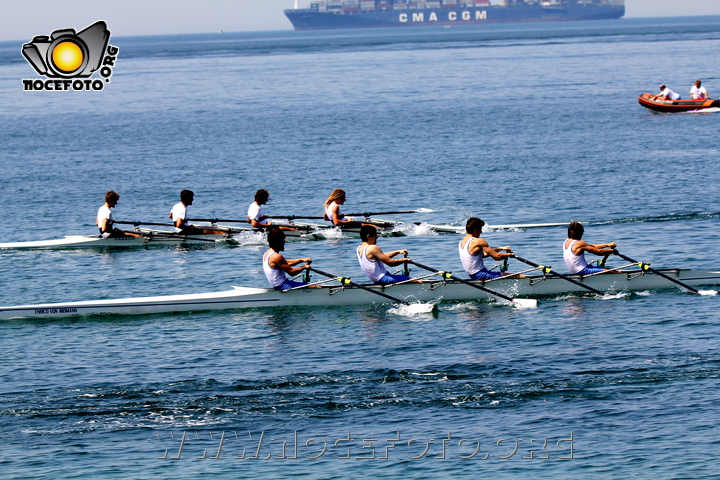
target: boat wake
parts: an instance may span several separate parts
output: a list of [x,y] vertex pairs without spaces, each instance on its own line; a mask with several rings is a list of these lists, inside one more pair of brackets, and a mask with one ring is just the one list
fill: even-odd
[[673,213],[660,215],[639,217],[630,217],[622,219],[617,219],[602,221],[588,222],[588,225],[608,225],[630,223],[643,223],[662,222],[681,221],[705,219],[716,218],[720,218],[720,212],[694,212],[692,213]]
[[432,228],[428,223],[424,222],[418,225],[412,224],[402,224],[397,227],[392,231],[399,232],[403,233],[408,236],[436,236],[440,234]]

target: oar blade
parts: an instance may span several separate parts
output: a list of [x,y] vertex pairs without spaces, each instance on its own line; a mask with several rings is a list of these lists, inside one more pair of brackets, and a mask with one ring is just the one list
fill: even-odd
[[430,313],[435,309],[436,305],[432,303],[413,303],[409,304],[401,304],[396,306],[389,310],[389,312],[398,315],[407,316],[411,316]]
[[520,308],[537,308],[538,304],[538,301],[534,299],[513,299],[512,303],[515,307]]
[[703,295],[709,296],[713,296],[718,294],[718,291],[714,290],[698,290],[698,294]]

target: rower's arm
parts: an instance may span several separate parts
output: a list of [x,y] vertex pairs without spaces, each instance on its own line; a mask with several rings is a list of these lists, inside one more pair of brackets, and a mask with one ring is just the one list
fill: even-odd
[[98,225],[99,229],[100,227],[101,232],[106,232],[108,228],[108,220],[110,219],[104,218],[103,218]]
[[[504,247],[497,249],[487,246],[483,247],[483,254],[488,256],[497,261],[502,260],[509,257],[513,257],[514,255],[509,247]],[[499,250],[507,250],[504,254]]]
[[[277,268],[292,276],[310,268],[311,258],[293,259],[287,260],[280,254],[273,254],[268,262],[272,268]],[[293,268],[292,265],[304,262],[307,264],[297,268]]]
[[614,241],[609,243],[601,244],[586,244],[582,246],[582,250],[599,256],[603,256],[610,253],[614,252],[617,245]]
[[396,266],[408,261],[411,261],[411,259],[405,257],[397,259],[391,258],[401,253],[407,256],[408,250],[399,250],[392,252],[389,254],[384,253],[380,248],[375,245],[373,245],[366,250],[366,255],[369,260],[376,261],[380,261],[386,265],[391,266]]

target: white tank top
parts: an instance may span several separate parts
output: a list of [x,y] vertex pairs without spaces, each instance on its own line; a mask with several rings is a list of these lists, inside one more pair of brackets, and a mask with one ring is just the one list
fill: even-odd
[[372,261],[367,258],[366,251],[369,245],[365,245],[363,249],[363,245],[360,245],[357,249],[357,256],[362,270],[373,283],[377,283],[387,272],[387,271],[383,263],[379,261]]
[[334,224],[333,215],[334,217],[333,210],[334,206],[338,205],[338,216],[337,216],[339,220],[343,220],[345,217],[344,213],[343,215],[341,208],[343,208],[335,202],[331,202],[331,204],[326,207],[325,212],[325,213],[328,218],[330,222]]
[[475,255],[470,254],[469,249],[470,244],[474,238],[470,238],[463,247],[462,239],[458,245],[461,262],[467,274],[472,275],[484,269],[485,269],[483,258],[483,254]]
[[263,269],[266,276],[269,282],[273,288],[277,287],[287,280],[285,273],[279,269],[273,269],[269,264],[269,257],[277,252],[271,249],[270,249],[263,255]]
[[563,254],[566,265],[570,272],[574,274],[579,272],[588,266],[584,256],[584,251],[579,255],[575,255],[572,251],[572,247],[578,240],[572,240],[566,249],[564,242],[563,247]]

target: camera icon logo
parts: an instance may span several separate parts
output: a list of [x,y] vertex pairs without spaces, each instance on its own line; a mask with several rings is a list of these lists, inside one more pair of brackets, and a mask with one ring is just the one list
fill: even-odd
[[50,78],[84,78],[89,77],[100,68],[110,37],[110,33],[104,21],[99,21],[78,33],[73,29],[54,30],[49,37],[44,35],[34,37],[31,42],[24,44],[22,48],[22,54],[34,69],[40,74]]

